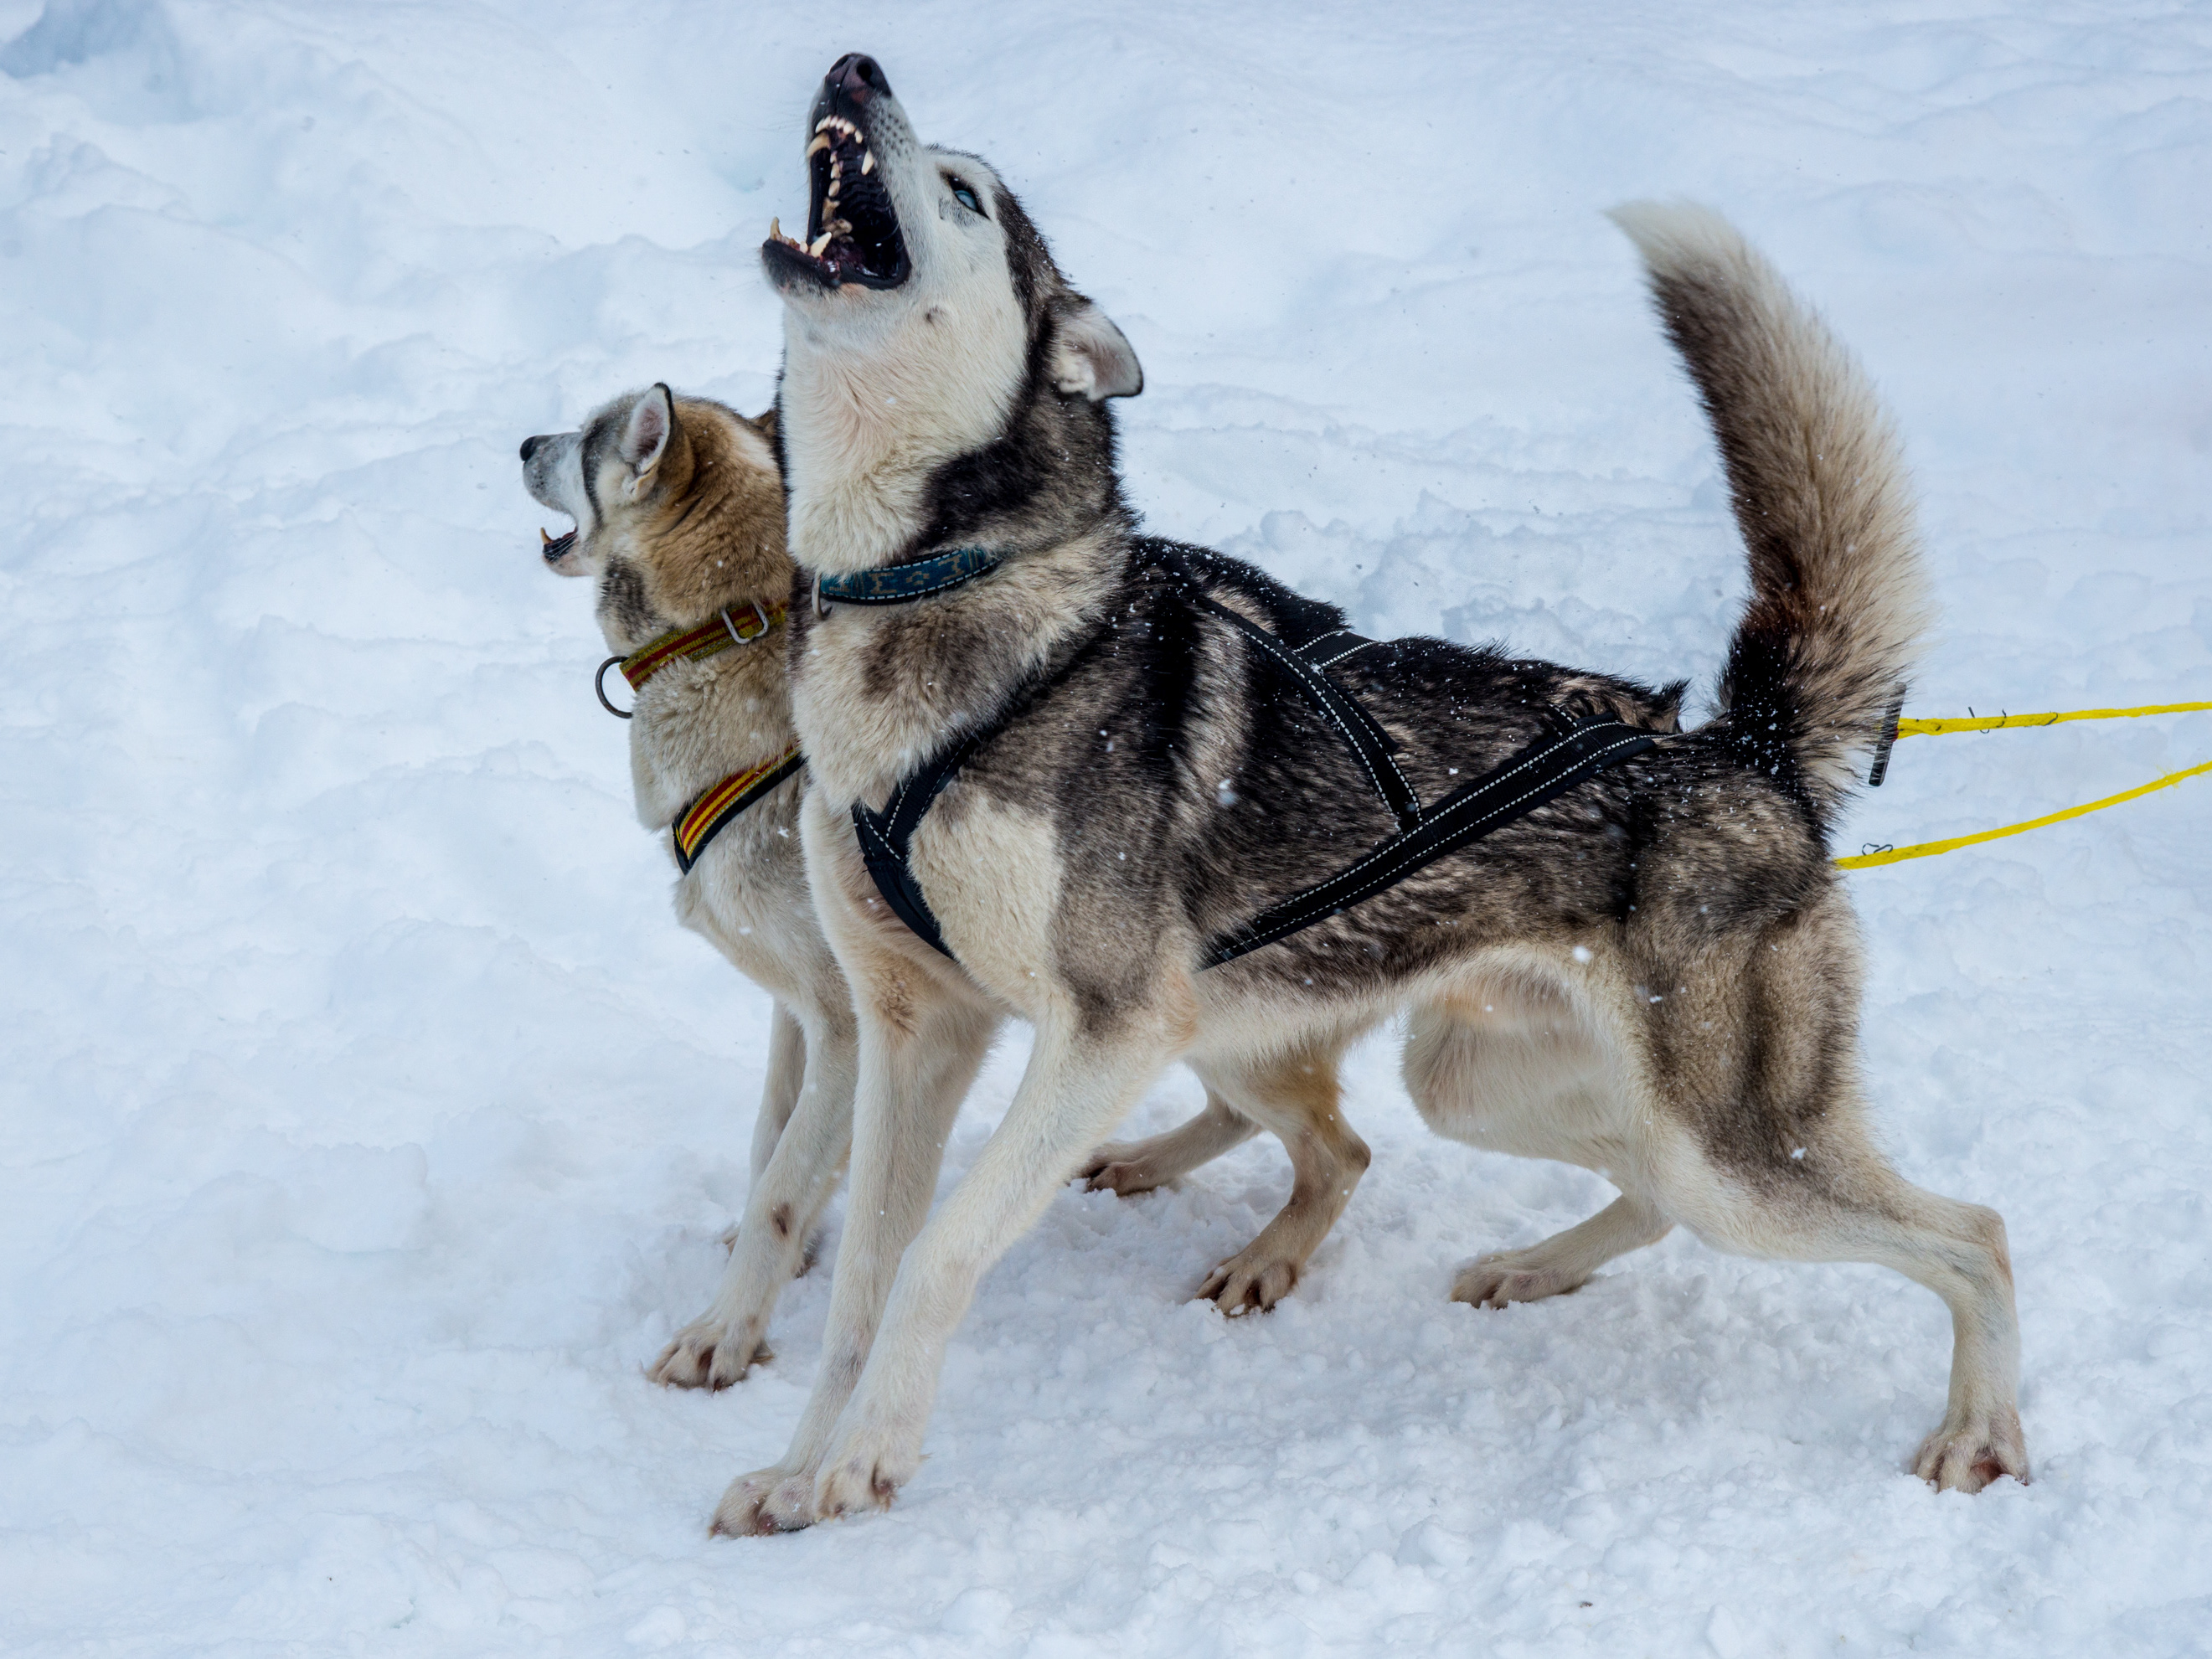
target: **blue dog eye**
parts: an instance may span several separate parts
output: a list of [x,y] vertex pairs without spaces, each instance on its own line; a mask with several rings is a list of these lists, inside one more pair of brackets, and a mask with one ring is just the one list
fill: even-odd
[[983,212],[976,193],[963,181],[955,179],[948,181],[954,198],[969,210],[980,215]]

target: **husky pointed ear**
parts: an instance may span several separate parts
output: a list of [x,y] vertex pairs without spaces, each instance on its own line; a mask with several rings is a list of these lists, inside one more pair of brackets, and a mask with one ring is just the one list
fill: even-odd
[[665,383],[656,384],[634,404],[621,439],[620,455],[641,479],[652,470],[664,453],[675,424],[672,392]]
[[1082,395],[1092,400],[1137,395],[1143,388],[1143,373],[1133,349],[1119,328],[1090,301],[1079,298],[1058,315],[1051,368],[1056,389],[1065,395]]

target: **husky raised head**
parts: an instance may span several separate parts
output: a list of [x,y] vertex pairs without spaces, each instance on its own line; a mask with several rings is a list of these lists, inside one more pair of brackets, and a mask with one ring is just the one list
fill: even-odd
[[[629,733],[636,811],[646,828],[670,836],[678,915],[775,1000],[765,1086],[751,1146],[752,1188],[714,1305],[668,1344],[649,1374],[666,1384],[719,1389],[738,1381],[766,1351],[763,1340],[777,1296],[793,1274],[848,1157],[856,1058],[849,993],[813,914],[798,840],[800,779],[786,758],[794,744],[781,617],[793,580],[784,538],[782,492],[771,448],[774,415],[750,421],[715,402],[675,396],[662,384],[609,401],[577,431],[531,437],[521,447],[526,488],[543,505],[573,519],[573,529],[544,541],[544,561],[559,575],[594,579],[600,629],[637,684]],[[686,649],[645,655],[654,641],[705,628],[706,638]]]
[[[1942,1487],[2027,1474],[2016,1407],[2017,1330],[2002,1219],[1907,1184],[1869,1141],[1856,1049],[1860,950],[1826,837],[1905,678],[1923,621],[1922,578],[1897,445],[1857,369],[1763,261],[1710,213],[1644,206],[1617,215],[1644,254],[1661,311],[1714,420],[1749,550],[1754,592],[1731,646],[1716,720],[1678,733],[1670,693],[1429,639],[1360,645],[1327,672],[1380,725],[1400,789],[1432,803],[1567,721],[1603,717],[1654,734],[1640,752],[1380,891],[1232,961],[1214,947],[1270,904],[1324,883],[1395,830],[1372,758],[1326,729],[1286,659],[1342,620],[1234,561],[1138,536],[1117,486],[1109,398],[1140,383],[1127,342],[1061,275],[1012,195],[980,161],[921,146],[875,64],[854,56],[832,69],[806,135],[814,192],[805,244],[774,236],[763,258],[787,307],[781,416],[793,554],[830,602],[795,623],[793,708],[816,780],[801,810],[808,868],[823,922],[854,989],[861,1042],[852,1206],[816,1390],[785,1462],[733,1484],[716,1527],[762,1531],[886,1503],[915,1469],[945,1343],[986,1271],[1169,1059],[1180,1055],[1240,1109],[1254,1076],[1297,1074],[1395,1008],[1410,1010],[1406,1083],[1431,1127],[1470,1143],[1598,1169],[1622,1194],[1601,1213],[1543,1244],[1468,1268],[1454,1294],[1489,1303],[1553,1295],[1681,1223],[1721,1249],[1762,1255],[1886,1262],[1938,1292],[1955,1321],[1949,1405],[1914,1466]],[[994,1009],[1020,1012],[1036,1027],[1032,1061],[1000,1128],[918,1238],[951,1102],[916,1085],[946,1044]],[[966,758],[912,833],[905,869],[945,949],[902,924],[854,833],[948,751]],[[928,595],[899,605],[836,599],[903,586]],[[1316,1089],[1306,1108],[1322,1134],[1334,1100]]]
[[[763,1339],[776,1298],[801,1259],[848,1156],[855,1059],[849,994],[812,912],[796,821],[800,794],[781,620],[794,574],[785,549],[783,493],[770,448],[774,412],[755,420],[660,385],[608,401],[576,432],[531,437],[521,446],[526,486],[540,503],[574,520],[572,530],[544,539],[544,559],[556,574],[594,579],[601,632],[638,683],[629,731],[636,811],[647,829],[667,836],[678,865],[677,914],[775,1000],[765,1087],[751,1145],[752,1188],[714,1305],[668,1344],[647,1374],[665,1384],[721,1389],[769,1354]],[[1229,1313],[1269,1306],[1289,1291],[1355,1185],[1367,1149],[1340,1126],[1326,1161],[1292,1143],[1302,1179],[1282,1212],[1249,1249],[1218,1267],[1199,1291]],[[1256,1123],[1211,1096],[1206,1110],[1178,1133],[1097,1158],[1095,1185],[1127,1194],[1159,1185],[1251,1135]],[[947,1050],[954,1066],[939,1082],[957,1098],[969,1082],[973,1044]],[[686,641],[696,628],[707,637],[688,649],[653,651],[654,640]],[[1301,1098],[1324,1085],[1301,1076],[1286,1085]],[[1296,1108],[1271,1121],[1303,1121]]]

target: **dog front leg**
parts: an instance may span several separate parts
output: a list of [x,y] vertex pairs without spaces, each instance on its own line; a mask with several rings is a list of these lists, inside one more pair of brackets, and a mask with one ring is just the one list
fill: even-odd
[[805,1081],[808,1049],[804,1028],[793,1011],[779,998],[775,1001],[766,1077],[751,1145],[751,1176],[757,1187],[787,1122],[798,1107]]
[[[849,1008],[817,1015],[811,1035],[795,1035],[783,1048],[784,1058],[811,1056],[802,1088],[754,1183],[714,1303],[708,1311],[675,1335],[647,1374],[665,1385],[721,1389],[742,1379],[753,1364],[773,1357],[763,1338],[782,1288],[797,1274],[811,1230],[835,1188],[850,1147],[857,1063],[856,1036]],[[801,1034],[797,1018],[778,1003],[778,1037],[786,1020]],[[776,1087],[772,1055],[770,1089]],[[763,1101],[763,1122],[771,1104]]]
[[995,1015],[950,996],[894,1024],[872,1009],[866,982],[855,979],[860,1004],[858,1079],[852,1144],[852,1177],[847,1223],[836,1260],[823,1357],[806,1410],[782,1462],[733,1481],[718,1508],[711,1530],[719,1535],[764,1534],[804,1527],[815,1518],[815,1487],[824,1450],[867,1361],[899,1261],[927,1213],[951,1124],[997,1027]]
[[980,1279],[1042,1212],[1091,1148],[1121,1120],[1177,1044],[1164,1020],[1105,1040],[1081,1037],[1056,1018],[1040,1025],[1028,1071],[1004,1120],[969,1171],[900,1264],[876,1344],[835,1432],[813,1495],[816,1518],[828,1518],[863,1508],[884,1508],[919,1466],[922,1438],[950,1336],[969,1305]]

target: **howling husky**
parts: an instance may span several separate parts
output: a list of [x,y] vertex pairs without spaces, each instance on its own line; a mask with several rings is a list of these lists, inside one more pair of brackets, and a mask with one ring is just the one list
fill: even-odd
[[[666,1345],[647,1375],[671,1386],[725,1389],[771,1355],[763,1338],[779,1292],[798,1267],[848,1156],[856,1054],[849,994],[814,915],[799,851],[798,815],[805,778],[790,714],[783,618],[794,574],[784,543],[784,497],[771,447],[774,412],[755,419],[659,385],[609,400],[576,431],[530,437],[521,446],[525,486],[540,503],[574,521],[560,537],[543,535],[543,560],[554,574],[592,580],[599,627],[623,672],[635,693],[629,734],[636,811],[645,826],[665,837],[677,872],[677,914],[775,999],[765,1087],[751,1144],[751,1189],[714,1304]],[[1342,1154],[1323,1166],[1297,1136],[1304,1113],[1256,1110],[1283,1124],[1299,1179],[1283,1210],[1245,1250],[1217,1267],[1198,1291],[1230,1314],[1270,1306],[1295,1285],[1305,1259],[1328,1231],[1368,1158],[1364,1142],[1341,1125],[1330,1141]],[[1257,1123],[1215,1097],[1183,1129],[1130,1148],[1101,1148],[1089,1168],[1096,1188],[1129,1194],[1161,1184],[1251,1135]],[[956,1099],[969,1084],[974,1045],[945,1050],[958,1068],[941,1080]],[[1304,1077],[1294,1081],[1302,1096],[1321,1085]]]
[[[1955,1324],[1948,1409],[1913,1466],[1939,1487],[1972,1489],[2029,1469],[2016,1407],[2017,1325],[2002,1218],[1905,1182],[1870,1143],[1856,1041],[1862,957],[1827,836],[1902,688],[1926,617],[1920,562],[1899,446],[1860,371],[1763,260],[1708,211],[1641,204],[1614,215],[1643,254],[1659,311],[1717,428],[1753,586],[1706,725],[1676,730],[1676,693],[1430,639],[1360,641],[1340,617],[1231,559],[1139,535],[1119,486],[1109,398],[1138,392],[1141,371],[1121,331],[1066,283],[1021,206],[982,161],[920,144],[877,64],[854,54],[830,70],[805,135],[812,193],[804,241],[773,231],[762,256],[787,317],[779,430],[792,553],[813,586],[793,608],[793,712],[812,772],[800,819],[811,888],[855,999],[859,1044],[853,1187],[818,1379],[785,1462],[732,1485],[715,1529],[765,1532],[886,1504],[915,1471],[946,1343],[982,1276],[1170,1060],[1181,1056],[1233,1108],[1326,1148],[1336,1133],[1334,1055],[1394,1010],[1409,1010],[1405,1082],[1428,1123],[1455,1139],[1600,1170],[1620,1197],[1559,1237],[1468,1268],[1455,1294],[1491,1303],[1557,1295],[1680,1223],[1720,1249],[1764,1256],[1884,1262],[1941,1295]],[[1004,1121],[939,1213],[922,1224],[968,1058],[1002,1011],[1032,1022],[1033,1057]],[[1361,871],[1363,848],[1405,846],[1480,780],[1487,790],[1589,729],[1626,757],[1547,795],[1525,789],[1490,834]]]
[[857,1042],[846,984],[814,916],[797,840],[802,776],[791,719],[781,621],[793,580],[770,414],[752,421],[710,400],[675,397],[665,384],[611,399],[575,431],[530,437],[521,446],[525,486],[538,502],[574,520],[573,528],[543,541],[544,562],[556,574],[594,580],[599,625],[635,693],[629,732],[635,805],[641,823],[670,839],[678,915],[775,1000],[764,1088],[751,1146],[752,1188],[714,1304],[669,1343],[648,1374],[671,1386],[726,1388],[768,1355],[763,1338],[777,1297],[803,1262],[807,1240],[843,1169],[849,1143]]

